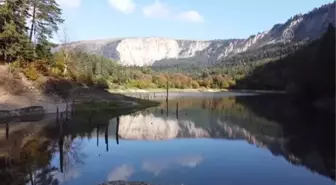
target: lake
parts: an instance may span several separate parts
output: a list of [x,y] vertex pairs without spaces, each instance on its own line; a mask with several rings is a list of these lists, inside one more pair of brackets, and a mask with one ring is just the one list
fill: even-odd
[[177,93],[167,103],[163,100],[160,106],[132,113],[103,112],[99,113],[74,113],[67,118],[48,115],[38,118],[26,118],[26,120],[15,120],[0,125],[0,184],[21,184],[46,185],[50,184],[75,185],[95,185],[108,181],[140,181],[160,185],[266,185],[335,185],[335,115],[319,111],[311,107],[301,105],[282,95],[255,95],[231,93],[205,93],[199,94]]

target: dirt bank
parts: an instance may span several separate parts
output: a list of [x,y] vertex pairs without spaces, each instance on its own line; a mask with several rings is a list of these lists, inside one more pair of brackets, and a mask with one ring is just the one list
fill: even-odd
[[[8,66],[2,65],[0,67],[0,111],[7,110],[21,109],[21,108],[33,106],[39,106],[43,107],[45,113],[56,113],[57,109],[61,112],[66,111],[66,104],[89,102],[113,102],[116,109],[119,105],[122,108],[130,107],[129,108],[155,105],[155,102],[129,97],[115,93],[112,93],[105,90],[94,88],[78,86],[64,89],[63,87],[56,84],[56,87],[60,87],[67,91],[67,96],[65,97],[55,92],[50,92],[46,93],[43,89],[40,88],[41,84],[30,81],[21,73],[12,73]],[[72,106],[68,106],[69,109]]]

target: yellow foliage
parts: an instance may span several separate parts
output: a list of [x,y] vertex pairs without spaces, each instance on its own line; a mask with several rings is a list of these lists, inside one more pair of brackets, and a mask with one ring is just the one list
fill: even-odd
[[20,64],[23,63],[19,60],[17,60],[13,62],[10,64],[11,69],[12,68],[19,68],[23,65]]
[[196,81],[194,80],[191,82],[192,88],[197,89],[200,87],[199,83]]
[[29,79],[33,81],[36,81],[34,80],[38,79],[39,75],[39,73],[37,69],[35,68],[34,64],[30,64],[24,71],[25,76]]
[[59,77],[57,76],[62,76],[62,72],[59,68],[55,67],[52,67],[50,70],[50,75],[52,76]]
[[235,81],[231,79],[231,80],[228,81],[230,87],[233,86],[237,85],[236,84],[236,82]]

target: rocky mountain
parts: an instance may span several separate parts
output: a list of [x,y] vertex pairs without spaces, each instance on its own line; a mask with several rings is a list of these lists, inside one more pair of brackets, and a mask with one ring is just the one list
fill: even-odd
[[210,41],[184,40],[178,40],[174,39],[153,37],[154,38],[127,38],[100,40],[84,41],[69,43],[67,46],[73,49],[103,56],[118,61],[123,65],[151,66],[152,65],[169,65],[178,64],[184,62],[202,64],[211,63],[224,60],[226,57],[248,51],[256,50],[261,47],[268,45],[276,44],[282,42],[298,42],[317,39],[322,35],[330,23],[335,24],[335,2],[322,6],[302,15],[296,15],[284,23],[275,25],[269,30],[253,35],[246,39],[208,40]]

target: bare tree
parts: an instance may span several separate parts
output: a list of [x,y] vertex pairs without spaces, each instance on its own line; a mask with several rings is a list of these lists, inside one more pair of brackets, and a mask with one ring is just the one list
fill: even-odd
[[68,72],[68,67],[70,60],[70,55],[69,40],[66,30],[66,28],[64,28],[63,31],[63,35],[61,36],[59,36],[60,43],[60,47],[59,49],[61,52],[63,56],[64,66],[64,70],[62,71],[63,75],[66,75]]

